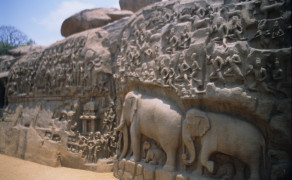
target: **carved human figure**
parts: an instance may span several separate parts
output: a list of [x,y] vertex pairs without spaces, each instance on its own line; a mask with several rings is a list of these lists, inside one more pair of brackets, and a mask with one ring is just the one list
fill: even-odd
[[174,88],[176,91],[177,89],[173,83],[175,74],[175,70],[171,67],[168,67],[166,66],[162,68],[161,71],[161,72],[163,83],[162,82],[163,86],[167,87],[170,86]]
[[98,161],[99,153],[102,149],[102,144],[101,135],[99,131],[95,132],[95,146],[93,151],[94,161],[96,163]]
[[111,135],[109,140],[110,140],[109,146],[110,150],[110,156],[114,156],[116,152],[117,147],[116,136],[115,135]]
[[270,40],[269,42],[268,35],[269,37],[271,35],[270,31],[266,29],[267,20],[265,18],[264,20],[260,20],[258,23],[258,29],[254,37],[255,38],[260,38],[260,44],[262,48],[267,48],[269,44]]
[[228,27],[227,30],[227,37],[233,39],[237,38],[239,40],[244,40],[246,39],[242,37],[243,29],[239,19],[238,16],[233,16],[231,20],[231,22]]
[[105,112],[104,113],[103,129],[108,130],[106,131],[111,131],[113,126],[113,124],[115,117],[115,113],[114,113],[112,108],[110,108],[109,111]]
[[275,58],[274,65],[274,67],[272,71],[272,80],[273,82],[271,83],[275,85],[270,88],[277,90],[276,91],[281,93],[285,96],[287,96],[287,94],[282,89],[282,81],[284,78],[284,73],[280,65],[280,63],[278,59],[279,58]]
[[187,111],[185,120],[183,121],[182,136],[183,142],[186,146],[187,153],[184,153],[182,157],[185,164],[190,166],[195,160],[197,155],[193,140],[200,138],[201,148],[198,160],[198,164],[196,170],[197,173],[202,173],[202,167],[206,168],[209,172],[214,173],[214,162],[210,158],[213,153],[222,153],[238,159],[247,164],[250,169],[250,179],[259,180],[260,178],[260,167],[261,161],[264,162],[265,156],[263,156],[265,151],[265,140],[263,136],[257,128],[251,124],[243,120],[239,119],[223,114],[217,113],[205,112],[195,108],[193,108]]
[[187,62],[186,61],[185,56],[182,52],[182,54],[180,54],[178,67],[178,74],[175,78],[176,81],[181,81],[185,80],[188,84],[190,84],[189,77],[190,72],[191,68]]
[[94,150],[93,152],[94,148],[94,145],[92,141],[89,141],[88,146],[87,144],[88,153],[86,158],[89,163],[95,162],[94,161]]
[[78,61],[74,63],[74,81],[77,86],[81,85],[80,80],[81,82],[81,75],[83,72],[83,63],[82,61]]
[[191,41],[191,37],[190,33],[189,33],[187,28],[184,28],[183,33],[181,35],[179,47],[183,49],[185,49],[189,48],[190,43]]
[[212,65],[213,71],[209,76],[210,80],[214,80],[218,79],[224,84],[225,84],[225,80],[223,76],[221,71],[223,66],[225,63],[223,59],[221,58],[223,57],[218,56],[214,59],[209,57],[207,59],[207,63],[208,65]]
[[201,69],[199,66],[198,61],[196,59],[196,53],[193,53],[191,56],[192,64],[191,66],[192,72],[190,76],[190,86],[193,87],[194,87],[194,82],[195,82],[200,86],[202,85],[202,81],[196,78],[196,77]]
[[278,21],[276,20],[274,23],[274,25],[272,29],[272,37],[273,39],[278,38],[284,36],[284,32],[281,28]]
[[245,79],[244,78],[243,74],[242,74],[241,70],[238,65],[239,64],[241,64],[241,59],[239,55],[237,54],[233,54],[232,56],[228,56],[225,61],[225,65],[226,64],[230,66],[224,73],[224,76],[229,76],[227,77],[234,76],[233,72],[234,73],[235,73],[238,79],[239,78],[241,80]]
[[[167,158],[166,162],[163,169],[167,171],[174,171],[175,169],[177,148],[178,148],[181,131],[181,116],[180,112],[176,109],[174,105],[164,103],[161,99],[149,97],[145,97],[140,94],[136,92],[129,92],[125,97],[122,112],[121,118],[119,126],[114,130],[118,131],[122,131],[123,135],[123,150],[119,158],[123,158],[127,154],[129,145],[128,128],[130,129],[131,144],[131,148],[133,151],[133,155],[130,159],[136,162],[141,161],[141,136],[143,135],[147,137],[152,139],[161,145],[162,149],[166,152]],[[173,129],[170,134],[169,129]]]
[[217,18],[212,27],[211,32],[214,33],[215,33],[215,37],[211,40],[218,43],[221,43],[221,41],[226,48],[227,44],[227,26],[224,19],[222,17],[218,17],[220,18]]
[[170,47],[166,48],[166,52],[170,54],[173,53],[175,53],[179,42],[178,37],[175,35],[174,28],[173,26],[170,30],[167,40],[169,45],[170,45]]
[[259,88],[265,92],[274,93],[273,91],[269,89],[265,81],[266,81],[267,77],[267,72],[265,68],[261,66],[261,59],[259,58],[257,58],[255,63],[255,67],[252,66],[254,65],[250,65],[248,70],[247,71],[246,75],[253,75],[254,77],[254,82],[253,82],[249,85],[248,89],[252,91],[259,91]]

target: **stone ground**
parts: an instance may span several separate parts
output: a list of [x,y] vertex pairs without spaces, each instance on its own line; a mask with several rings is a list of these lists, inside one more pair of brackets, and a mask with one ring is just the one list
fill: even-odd
[[117,179],[113,176],[113,173],[97,173],[83,170],[60,167],[56,168],[38,164],[33,162],[27,161],[12,157],[0,154],[0,179],[7,180],[45,180],[82,180],[86,179],[87,180],[113,180]]

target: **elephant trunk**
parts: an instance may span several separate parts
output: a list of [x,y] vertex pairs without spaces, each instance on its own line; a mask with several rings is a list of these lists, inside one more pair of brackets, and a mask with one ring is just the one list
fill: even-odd
[[191,137],[190,133],[188,133],[184,131],[184,126],[183,129],[183,144],[186,145],[187,151],[188,151],[190,155],[189,159],[187,159],[187,155],[185,152],[182,156],[182,160],[183,159],[185,165],[191,165],[194,161],[196,157],[196,153],[195,148],[192,137]]
[[120,155],[119,160],[120,160],[124,157],[126,156],[128,148],[129,144],[128,146],[129,143],[128,130],[126,126],[124,127],[122,133],[123,131],[123,149],[121,154]]
[[124,157],[126,156],[128,148],[129,140],[128,131],[125,121],[124,115],[124,111],[122,111],[120,122],[120,125],[116,128],[113,130],[118,131],[122,131],[123,135],[123,149],[121,153],[119,158],[120,160]]
[[122,130],[126,123],[125,124],[124,111],[123,109],[122,112],[119,126],[113,129],[116,131],[122,131]]

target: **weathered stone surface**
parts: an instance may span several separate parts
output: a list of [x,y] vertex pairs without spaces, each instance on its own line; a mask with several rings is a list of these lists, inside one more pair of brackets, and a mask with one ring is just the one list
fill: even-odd
[[179,174],[176,176],[176,180],[189,180],[189,178],[181,174]]
[[[58,42],[43,50],[28,51],[27,53],[20,53],[19,60],[15,64],[9,74],[6,92],[8,96],[10,105],[3,112],[3,118],[2,120],[4,128],[1,128],[1,134],[4,134],[0,152],[6,152],[11,155],[25,158],[36,162],[54,166],[63,166],[90,170],[98,172],[107,172],[113,170],[113,158],[116,146],[116,140],[112,133],[115,121],[113,108],[112,106],[114,97],[112,85],[113,81],[108,39],[106,30],[98,29],[94,29],[74,35],[67,39]],[[14,125],[18,127],[16,132],[10,130]],[[97,117],[102,117],[101,122],[97,121]],[[21,145],[15,144],[14,141],[18,141]],[[43,99],[49,99],[49,102]],[[28,103],[25,99],[29,99]],[[13,151],[10,149],[17,149]]]
[[68,37],[70,35],[83,31],[103,26],[109,23],[122,18],[130,16],[134,13],[124,10],[118,10],[114,8],[97,8],[95,9],[84,10],[80,12],[79,12],[68,18],[63,22],[61,29],[61,33],[64,37]]
[[124,180],[133,180],[133,176],[134,178],[133,174],[130,173],[125,171],[121,179]]
[[118,162],[120,163],[118,165],[119,169],[124,170],[125,168],[126,160],[124,159]]
[[143,166],[141,164],[137,164],[136,169],[136,174],[137,176],[142,175],[143,175]]
[[124,171],[122,170],[118,170],[117,177],[118,178],[120,179],[120,177],[121,179],[124,173]]
[[16,59],[14,56],[7,55],[3,55],[1,56],[0,57],[0,73],[8,72],[14,63],[15,63]]
[[[19,60],[10,69],[6,88],[9,104],[5,108],[0,126],[0,152],[53,166],[65,166],[96,171],[103,168],[111,170],[116,159],[120,161],[115,168],[115,174],[122,179],[142,178],[147,179],[271,179],[288,179],[291,151],[291,37],[291,16],[290,1],[281,2],[263,1],[211,1],[189,1],[165,1],[145,8],[129,18],[121,19],[97,29],[90,30],[75,34],[40,51],[18,56]],[[129,162],[130,157],[139,162]]]
[[125,166],[125,172],[129,172],[130,173],[134,176],[135,175],[136,167],[136,163],[131,161],[126,161]]
[[155,179],[158,180],[163,180],[167,179],[170,180],[174,180],[176,179],[176,175],[175,174],[171,172],[167,172],[162,170],[156,170],[155,175]]
[[121,0],[119,1],[120,7],[123,10],[129,10],[135,12],[139,10],[148,5],[152,4],[156,2],[160,2],[162,0]]
[[115,21],[121,19],[125,17],[128,17],[134,14],[133,13],[132,11],[124,10],[119,10],[121,11],[116,11],[108,12],[107,14],[110,18],[111,16],[112,21]]
[[143,174],[144,180],[153,180],[155,176],[155,169],[153,167],[145,166],[143,169]]
[[143,175],[136,175],[134,178],[134,180],[144,180]]
[[45,49],[45,47],[43,46],[34,45],[30,45],[28,46],[23,46],[9,50],[9,54],[13,55],[14,56],[20,56],[25,55],[29,53],[37,51],[41,51]]

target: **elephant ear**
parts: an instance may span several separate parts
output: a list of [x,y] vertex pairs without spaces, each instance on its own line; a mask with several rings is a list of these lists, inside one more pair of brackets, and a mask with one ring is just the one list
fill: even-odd
[[201,112],[203,111],[193,109],[192,112],[191,110],[187,116],[187,119],[191,122],[195,132],[194,131],[195,136],[202,136],[210,129],[210,125],[209,120],[205,112]]
[[198,117],[200,120],[198,125],[198,129],[196,130],[198,130],[198,134],[199,136],[203,136],[209,129],[210,128],[210,124],[208,118],[205,116],[198,116]]

